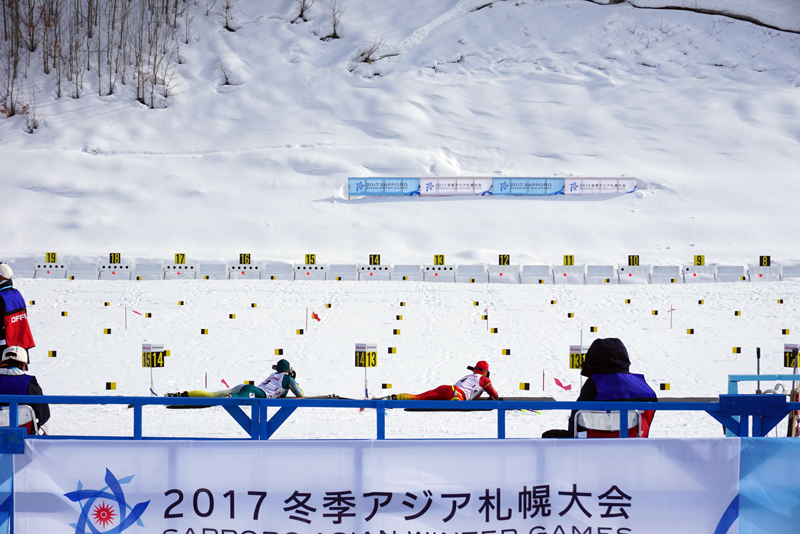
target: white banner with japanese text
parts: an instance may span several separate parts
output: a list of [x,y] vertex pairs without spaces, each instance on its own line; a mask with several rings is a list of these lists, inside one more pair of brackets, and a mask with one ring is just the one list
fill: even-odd
[[737,525],[728,512],[738,493],[740,443],[739,439],[501,440],[351,441],[132,441],[26,440],[24,455],[16,456],[15,495],[16,534],[158,533],[163,534],[395,534],[408,532],[526,534],[673,534],[737,533]]
[[420,178],[420,196],[473,196],[477,195],[488,196],[492,195],[492,178],[480,177],[438,177],[436,178]]
[[604,194],[621,194],[635,192],[637,185],[636,178],[566,178],[565,182],[564,195],[571,195]]

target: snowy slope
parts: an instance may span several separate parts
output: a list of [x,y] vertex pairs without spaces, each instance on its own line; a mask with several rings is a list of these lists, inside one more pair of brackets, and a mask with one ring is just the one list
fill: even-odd
[[[40,75],[35,57],[30,80],[47,124],[32,135],[23,132],[21,117],[0,121],[1,194],[22,214],[5,222],[2,251],[5,258],[40,257],[48,250],[89,259],[117,251],[127,258],[169,258],[179,250],[192,259],[233,260],[243,251],[260,261],[297,261],[311,251],[323,262],[363,261],[367,254],[382,252],[386,263],[424,262],[435,252],[457,262],[493,261],[498,253],[511,254],[513,263],[551,263],[570,253],[580,262],[615,263],[636,252],[648,263],[683,263],[699,252],[718,263],[750,263],[764,253],[783,263],[800,261],[793,243],[797,222],[781,216],[798,196],[796,162],[800,153],[800,36],[722,17],[566,0],[499,2],[475,12],[476,0],[378,2],[348,1],[342,40],[322,41],[329,20],[324,2],[312,7],[308,23],[292,24],[294,2],[240,0],[235,6],[239,30],[231,34],[198,5],[192,41],[180,49],[185,62],[178,66],[179,90],[164,109],[150,110],[134,101],[129,87],[99,98],[90,72],[82,99],[53,99],[53,81]],[[635,195],[590,200],[505,198],[441,200],[345,199],[342,192],[348,176],[381,176],[636,176],[641,186]],[[370,64],[352,64],[356,53],[383,36],[382,54],[395,54]],[[229,63],[237,85],[223,87],[213,66],[216,55]],[[786,20],[800,20],[795,3],[767,2]]]

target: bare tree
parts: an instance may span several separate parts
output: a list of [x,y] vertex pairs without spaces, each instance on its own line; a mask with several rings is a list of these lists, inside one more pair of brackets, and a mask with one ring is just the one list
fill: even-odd
[[306,13],[314,4],[317,0],[294,0],[299,9],[299,13],[297,17],[291,22],[295,23],[299,20],[306,22]]
[[188,45],[191,37],[192,31],[192,27],[194,19],[194,15],[190,12],[189,8],[184,11],[184,43]]
[[234,19],[234,7],[237,0],[222,0],[222,4],[218,12],[218,20],[222,23],[224,28],[230,32],[234,32],[236,31]]
[[[4,23],[0,39],[0,101],[4,106],[4,115],[23,113],[19,100],[22,84],[31,65],[31,52],[38,52],[44,73],[53,74],[56,99],[61,97],[64,83],[69,81],[69,95],[79,99],[83,91],[83,76],[95,69],[99,95],[114,94],[118,82],[135,82],[135,99],[151,107],[160,107],[172,93],[179,82],[175,64],[180,61],[179,39],[188,44],[192,35],[192,13],[200,0],[0,0],[0,14]],[[233,8],[235,0],[224,0],[221,18],[228,30],[234,31]],[[35,111],[29,118],[34,127],[38,122]],[[218,0],[207,0],[208,9]],[[185,28],[179,30],[180,22]]]
[[22,27],[21,37],[26,48],[31,52],[35,52],[38,46],[39,42],[37,31],[43,17],[44,11],[37,0],[18,0],[20,23]]
[[381,58],[378,57],[374,57],[383,47],[385,40],[383,36],[375,38],[371,45],[357,53],[355,60],[360,63],[366,63],[370,64]]
[[21,90],[21,78],[18,74],[18,66],[19,60],[14,57],[15,52],[10,42],[4,42],[0,44],[0,52],[2,55],[0,58],[0,88],[3,92],[0,95],[4,101],[0,109],[0,113],[8,117],[15,115],[18,111],[19,103],[19,94]]
[[43,118],[39,110],[36,98],[35,88],[32,85],[30,102],[25,106],[23,112],[26,124],[26,129],[29,134],[33,134],[35,130],[39,128],[42,123]]
[[219,75],[223,86],[229,85],[233,85],[231,80],[232,74],[230,64],[226,61],[222,60],[218,55],[215,55],[215,61],[213,65],[215,70]]
[[346,9],[343,3],[339,0],[330,0],[329,7],[329,11],[331,19],[332,32],[327,38],[335,39],[339,39],[340,37],[339,33],[341,29],[341,16],[345,13]]

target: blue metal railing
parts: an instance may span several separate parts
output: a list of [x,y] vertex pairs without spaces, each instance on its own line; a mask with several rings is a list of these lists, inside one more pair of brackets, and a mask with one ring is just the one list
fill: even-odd
[[[0,403],[8,404],[10,428],[3,431],[15,430],[18,425],[17,405],[35,401],[40,403],[74,405],[129,405],[133,411],[133,426],[131,436],[127,437],[95,435],[87,436],[27,436],[27,439],[93,439],[118,440],[181,439],[177,436],[167,438],[145,437],[142,431],[143,407],[180,405],[197,406],[221,406],[248,434],[249,438],[211,438],[216,439],[235,439],[268,440],[298,408],[339,408],[354,409],[367,408],[376,410],[376,439],[386,439],[386,424],[385,417],[387,409],[442,410],[449,411],[492,410],[497,412],[497,439],[506,438],[506,411],[511,410],[603,410],[619,413],[621,437],[627,437],[628,410],[684,411],[704,411],[737,436],[750,436],[750,421],[752,417],[752,436],[763,437],[793,410],[800,410],[800,402],[787,402],[784,395],[721,395],[718,402],[576,402],[562,402],[538,400],[478,401],[461,402],[447,401],[418,401],[319,399],[187,398],[157,397],[39,396],[34,398],[27,396],[0,395]],[[266,415],[269,408],[278,410],[270,418]]]

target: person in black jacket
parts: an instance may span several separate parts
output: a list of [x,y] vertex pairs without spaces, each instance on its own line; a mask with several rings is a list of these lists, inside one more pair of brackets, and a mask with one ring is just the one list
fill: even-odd
[[[626,349],[622,341],[616,338],[597,339],[590,345],[580,374],[588,378],[581,389],[578,401],[657,401],[656,394],[645,381],[643,375],[629,372],[630,360]],[[570,417],[568,430],[549,430],[542,434],[542,438],[574,437],[576,411],[572,410]],[[642,414],[642,436],[647,437],[654,412],[648,410]]]
[[[0,360],[0,394],[7,395],[43,395],[42,389],[35,376],[26,374],[28,368],[27,353],[23,347],[12,346],[5,349]],[[33,408],[37,420],[37,424],[40,429],[50,418],[49,404],[33,403],[25,403]]]

